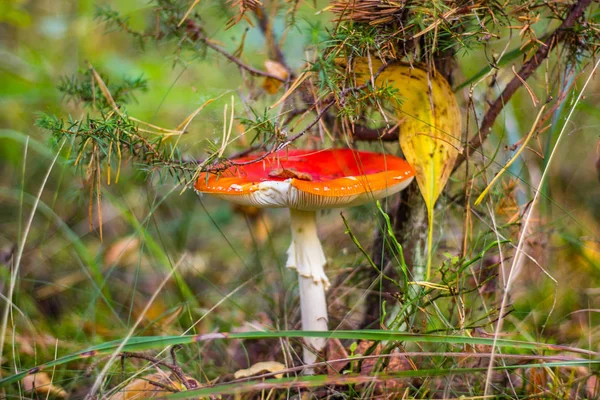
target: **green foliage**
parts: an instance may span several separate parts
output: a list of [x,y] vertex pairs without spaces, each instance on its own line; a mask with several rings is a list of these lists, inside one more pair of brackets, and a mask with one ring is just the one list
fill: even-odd
[[[174,45],[175,63],[184,65],[188,62],[187,57],[194,59],[199,57],[198,50],[201,50],[199,54],[206,54],[201,39],[205,36],[202,19],[199,14],[193,13],[184,21],[182,21],[188,6],[186,3],[175,0],[153,0],[150,4],[152,12],[148,17],[147,27],[142,31],[132,29],[128,17],[124,17],[108,4],[96,7],[95,18],[104,24],[107,30],[119,30],[125,32],[132,37],[142,50],[149,41]],[[191,52],[187,55],[181,54],[186,50]]]
[[[90,69],[88,69],[78,76],[73,75],[68,77],[66,76],[62,77],[58,89],[68,101],[72,101],[76,103],[83,103],[85,107],[96,109],[104,113],[112,107],[108,100],[104,95],[99,85],[95,82]],[[136,92],[144,92],[148,90],[148,81],[143,77],[131,78],[125,77],[119,84],[113,84],[107,76],[100,74],[100,77],[107,87],[115,103],[119,105],[124,105],[136,101]]]
[[[175,178],[175,184],[189,185],[196,174],[196,160],[182,160],[179,149],[168,145],[165,135],[168,131],[140,121],[134,121],[127,114],[125,105],[136,101],[136,92],[145,92],[148,88],[147,82],[143,77],[133,78],[124,78],[121,83],[114,84],[90,67],[80,76],[62,77],[58,89],[68,100],[89,110],[86,119],[76,120],[69,116],[68,121],[51,114],[41,113],[35,125],[49,132],[54,143],[69,143],[71,147],[71,157],[69,161],[79,168],[83,167],[91,190],[98,190],[103,171],[106,170],[106,181],[109,185],[113,179],[118,182],[122,164],[132,159],[139,169],[149,172],[158,171],[161,176],[166,174]],[[139,127],[145,124],[149,129]]]
[[262,115],[258,114],[253,108],[249,109],[252,113],[254,118],[240,118],[240,122],[245,126],[247,132],[254,135],[250,143],[252,145],[259,144],[263,147],[270,144],[270,145],[275,147],[286,140],[285,138],[281,133],[278,127],[274,121],[274,116],[270,115],[269,110],[265,109]]
[[128,17],[123,17],[119,12],[115,10],[108,3],[103,5],[96,5],[95,13],[94,17],[102,23],[103,23],[107,31],[118,30],[126,32],[135,39],[136,39],[139,45],[144,46],[145,42],[148,37],[146,33],[137,31],[131,28]]

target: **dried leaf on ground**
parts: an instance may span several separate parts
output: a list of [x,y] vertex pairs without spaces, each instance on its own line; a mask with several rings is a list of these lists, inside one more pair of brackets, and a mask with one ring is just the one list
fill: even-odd
[[33,356],[41,350],[51,349],[55,347],[57,344],[58,339],[54,337],[49,334],[43,333],[33,335],[31,334],[14,335],[12,338],[13,342],[18,345],[19,350],[19,354]]
[[[128,400],[154,398],[160,397],[162,398],[171,393],[185,391],[186,387],[172,374],[161,372],[151,374],[138,378],[134,379],[116,393],[110,396],[107,400]],[[191,389],[196,389],[201,387],[198,381],[188,376],[184,376]]]
[[140,255],[140,249],[141,243],[139,238],[129,236],[119,239],[109,246],[104,255],[104,261],[106,265],[135,266],[138,264]]
[[35,374],[26,376],[23,380],[23,384],[25,392],[33,392],[37,394],[46,395],[50,395],[62,398],[68,397],[66,391],[59,386],[53,384],[51,379],[49,375],[45,372],[41,372]]
[[[348,363],[348,353],[344,347],[341,343],[339,339],[333,338],[328,340],[326,346],[327,362],[328,360],[327,369],[327,375],[333,375],[341,373],[342,371]],[[334,361],[336,360],[344,360],[342,361]]]
[[[390,373],[401,371],[411,370],[412,367],[408,359],[396,350],[392,350],[392,354],[382,357],[362,359],[360,370],[360,375],[371,375],[383,372]],[[406,378],[398,378],[375,383],[375,393],[380,394],[391,391],[396,391],[407,386]],[[369,355],[373,356],[382,355],[384,347],[379,343],[372,352],[368,354],[368,350],[373,346],[374,342],[370,341],[361,341],[355,351],[355,355]]]
[[[253,365],[247,369],[242,369],[235,372],[234,375],[235,379],[247,378],[251,376],[258,375],[266,373],[272,373],[284,370],[286,369],[285,365],[281,363],[273,361],[269,361],[265,362],[259,362]],[[276,374],[275,377],[278,378],[282,378],[284,374]]]

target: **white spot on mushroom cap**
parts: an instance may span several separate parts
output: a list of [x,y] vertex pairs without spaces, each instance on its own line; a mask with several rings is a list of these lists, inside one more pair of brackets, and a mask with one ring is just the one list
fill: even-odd
[[407,170],[408,171],[404,171],[404,176],[399,176],[393,177],[393,179],[400,180],[406,179],[407,176],[411,175],[411,172]]

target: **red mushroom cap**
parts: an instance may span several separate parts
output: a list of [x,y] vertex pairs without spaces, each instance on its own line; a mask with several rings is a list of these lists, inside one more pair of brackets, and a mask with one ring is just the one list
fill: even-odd
[[[263,160],[244,166],[233,166],[219,174],[209,173],[201,173],[194,186],[197,191],[218,196],[238,204],[251,205],[262,207],[286,207],[304,210],[314,210],[363,204],[371,200],[382,198],[404,189],[414,177],[414,170],[405,160],[394,156],[377,153],[356,151],[351,149],[311,150],[284,150],[269,155]],[[236,159],[235,163],[253,161],[262,155],[258,155]]]

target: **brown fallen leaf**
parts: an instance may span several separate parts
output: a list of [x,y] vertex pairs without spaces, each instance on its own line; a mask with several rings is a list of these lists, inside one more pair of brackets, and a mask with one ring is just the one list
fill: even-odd
[[136,319],[143,317],[144,323],[153,323],[157,321],[160,317],[166,316],[168,309],[163,298],[157,298],[151,303],[149,307],[147,305],[147,300],[135,297],[132,312],[132,317]]
[[[234,375],[235,379],[247,378],[248,377],[265,373],[271,373],[281,371],[287,369],[282,363],[271,361],[266,362],[259,362],[253,365],[247,369],[241,369],[235,372]],[[282,378],[284,374],[276,374],[275,377],[278,378]]]
[[334,338],[332,339],[328,339],[326,346],[327,362],[328,360],[327,369],[327,375],[335,375],[341,373],[344,368],[345,368],[349,361],[346,360],[342,361],[332,361],[335,360],[347,359],[349,356],[345,348],[341,343],[339,339]]
[[140,249],[141,243],[139,238],[128,236],[118,240],[109,246],[104,255],[104,263],[107,265],[113,265],[117,264],[123,266],[137,265],[140,255]]
[[[107,398],[107,400],[124,400],[143,399],[163,397],[171,393],[185,391],[186,387],[173,374],[162,372],[152,373],[139,378],[134,379],[116,393]],[[185,376],[190,389],[196,389],[201,387],[198,381],[191,377]]]
[[268,175],[269,177],[285,179],[290,179],[290,178],[307,181],[312,181],[312,177],[310,174],[303,172],[295,170],[297,169],[291,168],[287,169],[283,168],[276,168],[271,170]]
[[[406,357],[396,350],[394,350],[389,357],[381,358],[371,358],[362,360],[360,371],[360,375],[370,375],[382,372],[386,373],[411,370],[412,366]],[[398,378],[375,383],[374,389],[376,394],[380,395],[384,393],[389,394],[390,391],[396,391],[407,386],[406,379]],[[373,346],[373,341],[361,341],[358,345],[355,351],[355,355],[367,355],[368,350]],[[380,343],[375,348],[369,355],[381,355],[383,347]]]
[[[265,60],[265,67],[268,73],[275,76],[279,77],[284,80],[288,78],[289,74],[288,70],[280,63],[275,61],[269,60]],[[263,83],[263,87],[267,93],[271,94],[275,94],[281,86],[283,82],[272,78],[267,77]]]
[[19,346],[19,354],[33,356],[42,349],[47,349],[54,348],[57,344],[58,339],[48,334],[43,333],[39,333],[34,335],[30,334],[26,334],[16,335],[12,336],[13,342]]
[[600,383],[597,376],[588,374],[589,378],[587,379],[585,384],[586,390],[586,395],[590,398],[597,398],[600,393]]
[[33,392],[38,394],[47,395],[51,395],[62,398],[68,397],[66,391],[59,386],[53,384],[51,379],[48,374],[44,372],[40,372],[35,374],[26,376],[23,380],[23,385],[26,392]]

